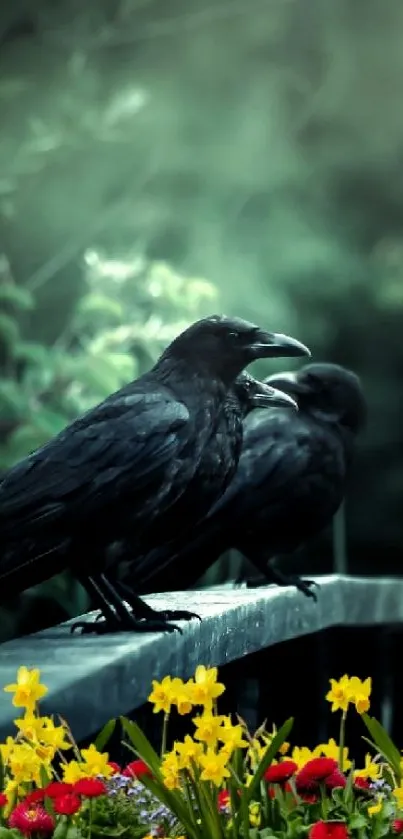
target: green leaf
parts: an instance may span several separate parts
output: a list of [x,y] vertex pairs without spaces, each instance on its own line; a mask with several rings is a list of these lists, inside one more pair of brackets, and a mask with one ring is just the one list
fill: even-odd
[[116,719],[110,719],[105,725],[99,733],[95,740],[94,744],[96,749],[101,753],[109,741],[116,728]]
[[162,778],[160,768],[161,762],[160,758],[149,742],[147,738],[136,723],[124,717],[120,717],[121,724],[123,729],[128,736],[131,743],[136,751],[147,764],[155,775]]
[[3,408],[5,410],[9,409],[12,413],[17,414],[24,412],[28,409],[28,403],[25,395],[17,382],[11,379],[2,379],[0,382],[0,408],[3,417]]
[[376,748],[383,756],[391,766],[399,783],[402,775],[401,764],[402,757],[399,751],[381,724],[373,717],[370,717],[365,712],[362,716],[363,721],[373,740]]
[[124,309],[122,304],[114,298],[112,298],[104,294],[93,292],[82,297],[77,307],[77,314],[106,314],[120,321],[124,319]]
[[294,719],[291,716],[283,725],[276,734],[264,754],[260,763],[257,768],[253,779],[248,787],[244,791],[242,798],[245,798],[248,804],[253,798],[259,787],[261,781],[266,770],[270,765],[281,746],[286,740],[293,726]]
[[0,312],[0,339],[5,342],[7,346],[12,347],[18,342],[20,333],[19,327],[17,322],[15,318]]
[[0,301],[8,302],[12,304],[17,308],[21,310],[32,310],[35,306],[35,302],[31,293],[26,289],[9,282],[0,283]]
[[357,830],[366,828],[368,825],[368,818],[358,813],[354,813],[348,820],[348,827],[352,830]]
[[54,353],[51,349],[37,342],[20,341],[15,347],[13,351],[13,358],[15,359],[27,361],[35,365],[46,366],[48,365]]

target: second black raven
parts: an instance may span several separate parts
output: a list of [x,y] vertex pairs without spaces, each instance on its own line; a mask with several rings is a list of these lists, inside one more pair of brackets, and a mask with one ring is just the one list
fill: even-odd
[[[3,600],[68,568],[78,577],[105,615],[107,628],[142,630],[167,628],[165,619],[157,615],[153,621],[139,619],[125,605],[105,575],[105,557],[109,545],[126,537],[141,551],[166,514],[185,493],[198,468],[205,448],[216,428],[229,388],[243,368],[259,357],[301,355],[309,352],[303,345],[286,336],[267,332],[244,320],[216,315],[193,324],[170,344],[150,371],[113,394],[7,472],[0,483],[0,596]],[[164,521],[169,529],[169,517]]]
[[312,363],[291,374],[275,374],[264,381],[281,389],[298,400],[299,413],[279,408],[253,412],[245,419],[242,451],[235,477],[224,494],[192,534],[186,545],[164,565],[163,557],[153,555],[144,562],[142,579],[135,575],[141,593],[191,588],[211,565],[228,549],[236,548],[271,582],[296,585],[307,594],[313,594],[308,581],[284,576],[269,564],[273,557],[296,550],[328,525],[343,500],[352,458],[355,438],[365,424],[366,405],[358,376],[339,365]]

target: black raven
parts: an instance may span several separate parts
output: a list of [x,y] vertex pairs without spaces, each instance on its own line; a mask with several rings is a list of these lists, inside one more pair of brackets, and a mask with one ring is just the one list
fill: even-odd
[[264,381],[298,399],[299,413],[279,408],[253,412],[245,419],[242,451],[235,477],[226,491],[204,519],[192,532],[192,537],[176,556],[164,565],[162,557],[154,557],[144,564],[144,573],[148,567],[157,572],[136,580],[140,593],[192,587],[207,569],[228,549],[236,548],[263,574],[266,580],[283,585],[294,584],[308,595],[314,596],[310,582],[286,576],[270,565],[270,560],[279,555],[296,550],[328,525],[343,500],[356,436],[365,425],[366,405],[358,377],[352,372],[335,364],[308,364],[296,373],[271,375]]
[[[192,525],[185,511],[191,509],[194,524],[208,513],[213,504],[225,491],[235,474],[242,447],[244,418],[254,409],[266,409],[276,406],[298,409],[297,403],[292,397],[257,380],[248,373],[243,372],[228,391],[217,426],[204,450],[199,466],[185,493],[169,512],[170,540],[161,543],[158,532],[155,537],[155,550],[150,550],[141,556],[133,554],[128,544],[115,546],[114,562],[117,572],[117,579],[114,574],[115,587],[131,606],[131,588],[120,581],[132,575],[140,584],[143,576],[156,576],[160,562],[166,575],[168,557],[174,558],[176,553],[187,543]],[[164,527],[164,534],[169,533]]]
[[242,369],[257,358],[310,354],[303,345],[286,336],[267,332],[241,319],[216,315],[194,323],[170,344],[150,371],[113,394],[7,472],[0,483],[0,596],[3,600],[68,568],[74,573],[94,598],[106,617],[107,628],[148,630],[166,628],[166,619],[158,616],[154,621],[140,620],[127,608],[105,575],[105,555],[108,545],[128,536],[140,552],[165,515],[186,492],[219,419],[227,392]]

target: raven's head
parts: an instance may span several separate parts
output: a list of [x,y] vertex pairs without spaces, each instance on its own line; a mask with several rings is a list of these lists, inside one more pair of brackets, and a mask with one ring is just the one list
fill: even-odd
[[232,318],[221,315],[213,315],[195,323],[177,337],[165,351],[164,356],[178,359],[212,377],[220,378],[226,385],[232,383],[238,374],[249,364],[259,358],[295,357],[310,355],[310,351],[300,342],[286,335],[266,331],[251,323],[239,318]]
[[256,379],[248,373],[243,372],[235,381],[234,386],[234,391],[237,398],[245,415],[255,408],[288,407],[298,411],[298,404],[291,396],[275,388]]
[[287,372],[274,374],[263,381],[271,386],[282,390],[297,400],[301,412],[305,412],[315,416],[324,421],[335,422],[356,434],[362,430],[366,423],[367,411],[366,403],[359,378],[355,373],[339,365],[328,363],[311,363],[294,372]]

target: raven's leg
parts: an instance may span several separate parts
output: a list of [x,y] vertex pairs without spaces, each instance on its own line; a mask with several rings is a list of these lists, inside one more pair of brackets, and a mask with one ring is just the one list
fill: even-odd
[[246,581],[247,587],[253,588],[265,585],[269,582],[281,586],[294,586],[306,596],[312,598],[316,603],[317,599],[317,595],[312,589],[313,586],[319,587],[315,580],[303,580],[297,575],[283,573],[275,564],[276,558],[272,558],[268,560],[262,555],[249,552],[247,557],[257,568],[261,573],[262,577],[254,578],[248,578]]
[[148,620],[190,620],[196,618],[201,621],[199,614],[184,610],[155,610],[135,594],[131,588],[124,583],[120,582],[115,582],[115,587],[120,596],[131,606],[134,616],[138,619],[140,618]]
[[[156,617],[151,616],[138,619],[125,604],[116,590],[103,574],[86,577],[81,577],[80,580],[90,596],[101,611],[104,619],[100,621],[80,621],[73,624],[71,631],[80,628],[83,634],[102,634],[127,631],[136,632],[172,632],[176,630],[181,632],[180,628],[174,624],[170,624],[156,613]],[[138,602],[142,603],[139,597]]]

